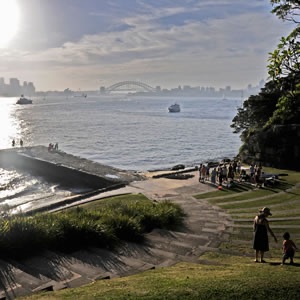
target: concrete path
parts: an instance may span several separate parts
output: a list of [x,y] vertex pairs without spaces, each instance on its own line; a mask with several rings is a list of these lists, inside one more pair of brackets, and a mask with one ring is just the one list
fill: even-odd
[[155,230],[146,235],[146,241],[143,245],[127,243],[114,252],[103,249],[91,248],[66,255],[61,253],[47,252],[29,259],[18,261],[0,261],[0,299],[13,299],[18,296],[31,294],[43,290],[57,290],[70,287],[76,287],[102,279],[125,276],[150,269],[170,266],[181,261],[200,263],[199,257],[206,251],[217,251],[221,242],[228,239],[233,223],[230,217],[220,208],[210,205],[204,200],[196,200],[193,195],[217,189],[211,185],[199,183],[197,170],[190,173],[195,177],[184,180],[178,180],[162,178],[133,182],[123,188],[98,195],[84,200],[90,201],[104,197],[126,193],[141,193],[156,201],[169,200],[182,206],[186,216],[183,228],[179,231]]

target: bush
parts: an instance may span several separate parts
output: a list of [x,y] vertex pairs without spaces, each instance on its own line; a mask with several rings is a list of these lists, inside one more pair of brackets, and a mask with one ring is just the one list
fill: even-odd
[[32,217],[20,216],[14,216],[0,221],[0,256],[5,257],[20,258],[29,256],[45,249],[56,250],[66,252],[78,250],[89,246],[93,246],[110,248],[115,246],[119,242],[123,240],[134,242],[141,242],[143,239],[143,234],[150,231],[155,228],[173,228],[182,223],[183,212],[180,207],[170,202],[165,201],[158,203],[154,203],[148,200],[134,201],[125,201],[121,199],[109,201],[95,209],[83,208],[78,208],[59,213],[47,214],[38,214]]

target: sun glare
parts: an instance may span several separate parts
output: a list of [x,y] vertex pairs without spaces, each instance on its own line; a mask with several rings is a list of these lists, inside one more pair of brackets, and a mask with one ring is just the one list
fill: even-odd
[[6,47],[12,38],[13,38],[16,33],[18,29],[19,23],[19,8],[17,4],[16,0],[0,0],[0,47]]

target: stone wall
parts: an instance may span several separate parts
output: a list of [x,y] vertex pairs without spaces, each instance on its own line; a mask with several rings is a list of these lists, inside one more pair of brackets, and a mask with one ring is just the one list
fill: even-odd
[[294,124],[292,125],[277,125],[267,130],[254,134],[248,138],[247,142],[242,146],[239,154],[242,161],[249,163],[262,163],[262,165],[283,169],[300,170],[300,124]]

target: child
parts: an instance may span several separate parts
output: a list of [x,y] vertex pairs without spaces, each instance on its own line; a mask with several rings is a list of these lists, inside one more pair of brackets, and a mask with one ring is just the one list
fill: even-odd
[[284,239],[283,244],[283,248],[282,265],[286,264],[285,263],[286,259],[290,258],[290,264],[292,264],[294,263],[293,259],[294,257],[295,251],[297,248],[295,244],[291,239],[290,241],[290,234],[287,232],[285,232],[283,236]]

